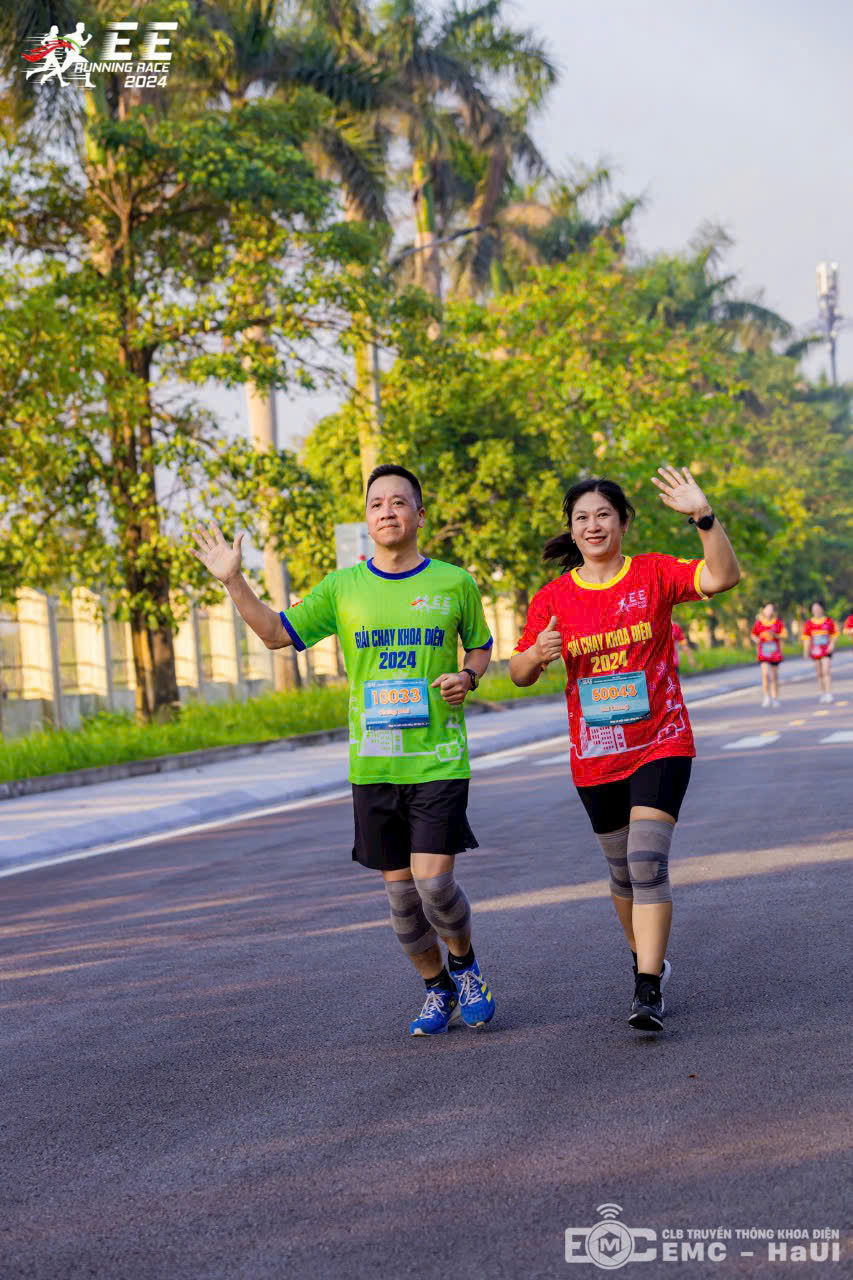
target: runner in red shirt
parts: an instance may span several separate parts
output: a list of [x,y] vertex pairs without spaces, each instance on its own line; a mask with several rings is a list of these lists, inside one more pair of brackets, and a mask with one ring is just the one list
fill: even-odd
[[853,637],[853,613],[851,613],[844,622],[843,629],[843,634]]
[[691,665],[692,661],[685,634],[679,624],[673,620],[671,626],[673,645],[673,658],[674,664],[677,669],[680,667],[680,661],[682,646],[684,651],[685,660],[688,665]]
[[662,1029],[662,987],[672,968],[665,956],[672,911],[668,858],[673,831],[688,782],[695,746],[673,659],[671,611],[677,603],[705,598],[733,587],[741,576],[734,550],[690,471],[661,466],[654,481],[666,506],[689,517],[698,530],[703,544],[704,559],[680,559],[664,554],[622,555],[621,543],[634,510],[617,483],[599,479],[582,480],[567,492],[563,506],[568,530],[545,544],[545,560],[559,559],[564,574],[541,588],[530,602],[525,630],[510,661],[510,675],[517,686],[533,685],[550,662],[562,657],[568,673],[567,697],[573,778],[610,867],[610,888],[615,908],[635,958],[635,990],[629,1022],[636,1030]]
[[757,659],[761,667],[763,697],[762,707],[780,707],[778,692],[778,667],[783,659],[781,640],[786,634],[784,625],[776,613],[772,603],[768,603],[760,610],[751,632],[752,641],[756,645]]
[[831,688],[831,657],[834,650],[838,629],[834,620],[825,614],[822,602],[816,600],[811,607],[811,617],[804,625],[802,633],[804,649],[804,656],[809,657],[815,662],[815,671],[820,691],[819,698],[820,703],[831,703],[833,699]]

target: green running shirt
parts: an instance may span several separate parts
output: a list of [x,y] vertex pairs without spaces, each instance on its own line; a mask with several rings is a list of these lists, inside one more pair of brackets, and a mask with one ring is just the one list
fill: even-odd
[[[350,781],[354,783],[417,783],[471,777],[463,708],[447,706],[439,690],[429,687],[438,675],[458,671],[457,636],[466,650],[491,647],[492,641],[478,588],[470,574],[456,566],[427,558],[419,567],[402,574],[386,574],[374,568],[371,561],[329,573],[304,599],[281,614],[282,622],[299,652],[336,633],[340,641],[349,679]],[[388,689],[413,677],[427,680],[429,725],[422,727],[386,727],[366,729],[365,721],[372,688],[364,689],[367,681],[389,681]]]

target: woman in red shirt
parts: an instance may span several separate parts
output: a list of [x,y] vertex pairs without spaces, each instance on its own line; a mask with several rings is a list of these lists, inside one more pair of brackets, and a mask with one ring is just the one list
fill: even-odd
[[832,703],[833,699],[831,691],[831,657],[834,650],[838,629],[834,620],[825,614],[822,602],[816,600],[811,607],[811,618],[805,623],[802,633],[805,657],[810,657],[814,662],[820,692],[818,700],[822,703]]
[[562,505],[568,530],[546,543],[544,558],[559,560],[565,572],[539,590],[530,602],[525,630],[510,661],[510,675],[517,686],[533,685],[552,660],[562,657],[566,666],[572,777],[609,864],[611,898],[634,956],[635,988],[629,1023],[637,1030],[662,1029],[662,986],[671,971],[665,955],[673,912],[667,864],[670,844],[696,750],[673,659],[671,612],[677,603],[705,598],[733,587],[741,577],[737,559],[703,492],[686,468],[661,467],[653,481],[668,508],[689,517],[703,543],[703,558],[683,559],[661,554],[623,555],[622,542],[634,510],[617,483],[600,479],[584,479],[569,490]]
[[680,660],[682,649],[683,648],[685,659],[688,665],[692,665],[692,660],[684,631],[682,629],[678,623],[673,620],[671,624],[672,637],[673,641],[673,659],[676,669],[680,668]]
[[773,604],[768,602],[760,611],[752,628],[751,637],[756,646],[757,658],[761,668],[763,699],[762,706],[780,707],[778,693],[778,667],[783,658],[781,641],[786,634],[784,626],[780,618],[776,616]]

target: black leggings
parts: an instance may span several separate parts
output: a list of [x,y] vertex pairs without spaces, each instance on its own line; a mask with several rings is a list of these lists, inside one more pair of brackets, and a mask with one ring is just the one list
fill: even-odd
[[643,765],[627,778],[595,786],[576,787],[596,834],[602,834],[622,829],[629,824],[631,809],[637,805],[661,810],[677,820],[690,778],[692,759],[688,757],[669,757],[651,761]]

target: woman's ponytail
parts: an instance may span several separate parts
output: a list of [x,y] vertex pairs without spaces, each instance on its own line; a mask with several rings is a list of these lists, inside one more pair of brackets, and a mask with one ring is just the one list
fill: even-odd
[[567,531],[550,538],[546,543],[543,552],[544,561],[559,560],[563,573],[582,564],[583,558],[571,534]]

